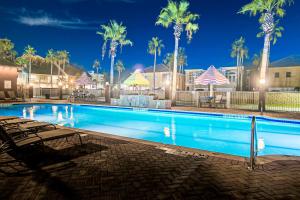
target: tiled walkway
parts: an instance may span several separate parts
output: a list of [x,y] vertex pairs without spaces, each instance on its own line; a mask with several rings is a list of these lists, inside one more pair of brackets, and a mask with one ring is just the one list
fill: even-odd
[[199,153],[194,153],[187,151],[182,151],[175,147],[167,146],[158,146],[127,140],[118,139],[102,135],[98,137],[88,135],[84,137],[84,146],[72,145],[79,139],[74,137],[67,142],[63,139],[48,143],[44,151],[40,148],[29,149],[23,152],[23,156],[2,154],[0,158],[0,199],[121,199],[217,199],[300,199],[300,160],[276,161],[261,166],[250,172],[244,162],[211,156],[204,156]]

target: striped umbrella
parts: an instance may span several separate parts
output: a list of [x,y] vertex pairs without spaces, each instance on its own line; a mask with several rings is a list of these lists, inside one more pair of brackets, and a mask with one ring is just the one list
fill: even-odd
[[81,73],[83,74],[74,82],[78,85],[86,87],[84,86],[88,85],[92,85],[93,83],[92,79],[90,78],[86,72]]
[[220,85],[229,84],[229,80],[221,73],[212,65],[201,75],[195,79],[194,83],[200,85],[209,85],[210,87],[210,96],[212,96],[213,88],[212,86],[215,85]]
[[150,84],[148,80],[137,70],[127,78],[124,82],[125,85],[130,86],[137,86],[135,87],[140,86],[149,87]]

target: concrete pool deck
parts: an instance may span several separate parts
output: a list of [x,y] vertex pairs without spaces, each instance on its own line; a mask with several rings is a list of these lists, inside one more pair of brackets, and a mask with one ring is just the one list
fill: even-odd
[[105,134],[86,131],[83,138],[84,145],[80,147],[77,137],[72,137],[67,141],[63,139],[46,143],[45,151],[38,147],[24,150],[21,155],[11,154],[0,154],[0,199],[126,199],[263,199],[300,199],[300,157],[290,157],[286,160],[276,159],[256,167],[254,171],[248,171],[246,161],[239,157],[224,156],[197,150],[121,137]]

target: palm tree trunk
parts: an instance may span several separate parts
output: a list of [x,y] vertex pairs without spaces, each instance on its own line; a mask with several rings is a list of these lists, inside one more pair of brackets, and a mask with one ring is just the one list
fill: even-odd
[[155,49],[154,58],[153,73],[153,91],[155,91],[156,87],[156,62],[157,56],[156,51]]
[[176,103],[176,98],[177,82],[177,62],[178,52],[179,38],[177,37],[175,37],[175,42],[174,59],[174,63],[172,76],[172,80],[171,95],[172,105],[175,105]]
[[[63,71],[64,73],[63,74],[65,75],[65,71],[66,61],[64,58],[63,65]],[[63,76],[62,75],[62,77],[63,77]]]
[[31,78],[31,66],[32,68],[31,64],[32,66],[32,62],[30,59],[29,64],[28,77],[28,83],[30,86]]
[[265,94],[266,84],[265,86],[266,80],[266,74],[268,67],[269,60],[270,42],[270,38],[271,34],[269,33],[268,32],[265,36],[264,43],[264,47],[262,57],[261,67],[260,71],[260,75],[259,96],[259,110],[261,111],[265,111]]
[[51,90],[53,87],[53,63],[51,61]]
[[113,55],[111,55],[111,59],[110,74],[110,84],[113,85],[114,73],[114,62],[115,56]]
[[236,71],[237,69],[236,76],[236,81],[235,79],[236,83],[236,89],[238,92],[239,88],[239,53],[237,56],[237,67]]
[[99,78],[98,71],[98,67],[96,67],[96,89],[98,89],[98,81],[99,83],[98,76]]
[[113,82],[114,78],[114,62],[115,56],[113,52],[111,55],[111,59],[110,74],[110,80],[109,91],[111,99],[113,96],[113,91],[112,93],[113,86],[114,80]]
[[118,78],[119,90],[120,88],[120,84],[121,86],[120,79],[121,71],[119,69],[118,74]]

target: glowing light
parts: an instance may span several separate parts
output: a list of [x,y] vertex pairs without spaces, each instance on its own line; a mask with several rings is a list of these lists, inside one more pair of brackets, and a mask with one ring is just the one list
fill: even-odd
[[266,82],[266,80],[264,79],[260,79],[260,84],[265,84]]
[[166,80],[165,83],[165,85],[168,85],[166,86],[170,85],[170,81],[168,80]]

